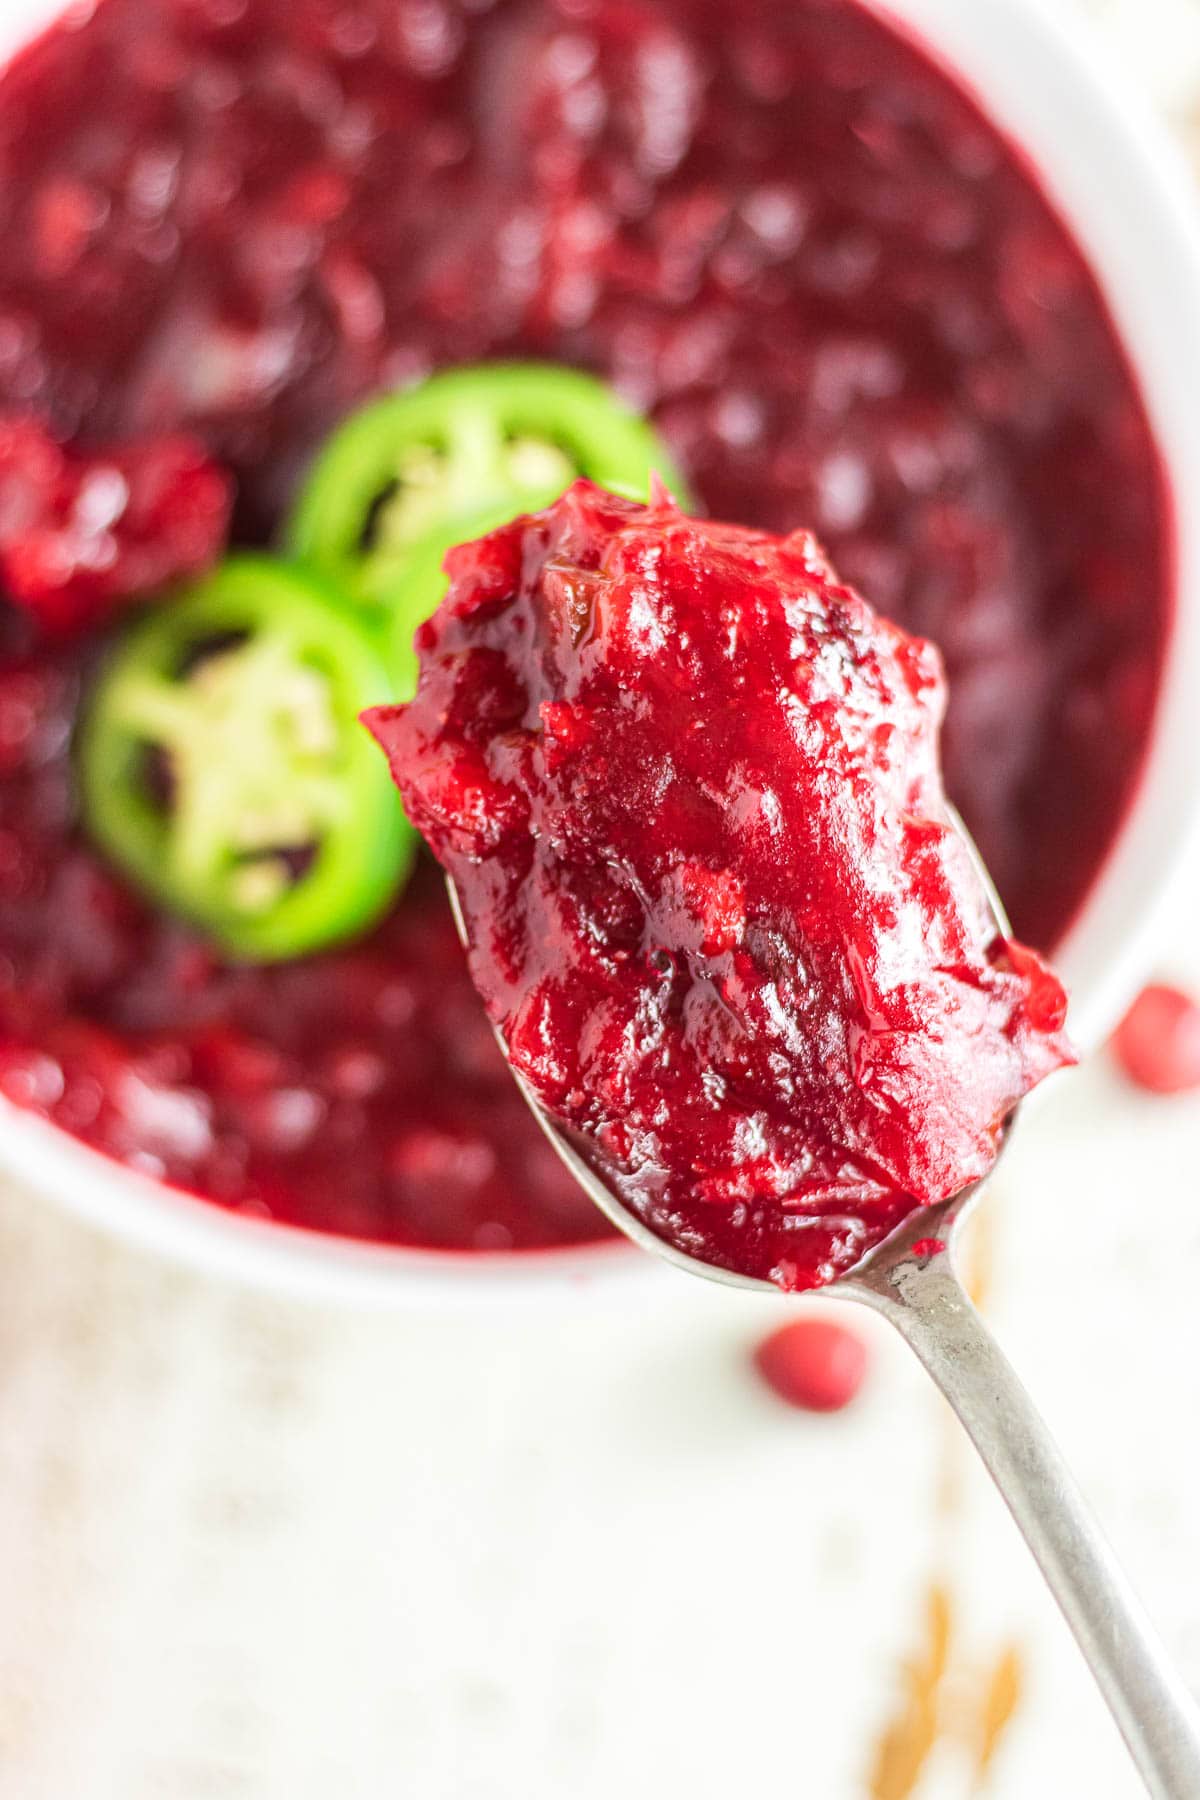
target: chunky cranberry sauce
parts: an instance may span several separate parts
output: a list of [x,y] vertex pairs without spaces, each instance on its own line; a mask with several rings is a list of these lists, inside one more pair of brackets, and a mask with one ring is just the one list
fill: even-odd
[[0,418],[0,585],[5,598],[31,615],[45,638],[71,638],[100,626],[125,607],[212,567],[226,545],[233,492],[229,477],[192,437],[162,435],[77,454],[62,446],[43,423],[25,416]]
[[[1122,353],[1087,267],[1023,164],[940,69],[851,0],[210,0],[98,0],[25,51],[0,82],[0,412],[42,422],[76,453],[187,433],[238,477],[234,538],[255,543],[274,533],[316,444],[360,398],[453,362],[534,354],[602,371],[658,422],[706,510],[778,532],[808,525],[880,611],[940,645],[950,678],[945,775],[1025,937],[1050,946],[1084,896],[1126,805],[1149,726],[1168,605],[1169,536],[1159,462]],[[430,878],[365,945],[290,968],[228,970],[189,933],[139,904],[85,847],[76,823],[69,740],[99,634],[67,647],[16,605],[0,616],[0,1087],[104,1149],[229,1205],[377,1239],[469,1246],[547,1245],[597,1235],[599,1223],[545,1154],[493,1047]],[[157,564],[137,529],[135,568],[170,569],[196,542],[167,505]],[[64,502],[47,493],[33,513],[54,536]]]
[[937,650],[881,619],[833,574],[807,532],[784,537],[686,518],[665,495],[642,507],[580,481],[552,508],[451,553],[448,597],[417,635],[422,677],[414,702],[369,713],[411,817],[456,883],[475,980],[517,1072],[655,1232],[694,1257],[800,1289],[833,1279],[918,1206],[951,1198],[989,1172],[1016,1101],[1069,1057],[1063,989],[1034,953],[1002,936],[971,850],[947,813],[937,751],[946,687]]

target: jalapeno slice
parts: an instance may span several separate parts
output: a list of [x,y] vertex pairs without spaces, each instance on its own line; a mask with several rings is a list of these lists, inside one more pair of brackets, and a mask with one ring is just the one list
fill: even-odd
[[120,868],[163,906],[201,927],[236,958],[265,961],[297,956],[355,935],[383,913],[415,854],[416,840],[358,714],[381,697],[395,698],[395,686],[370,635],[312,575],[266,558],[233,557],[196,589],[161,608],[123,637],[99,678],[84,720],[78,751],[83,817],[94,838]]
[[647,499],[651,474],[656,472],[682,497],[680,480],[659,437],[600,381],[573,369],[543,364],[496,364],[448,371],[411,390],[376,401],[349,419],[329,442],[316,463],[295,510],[288,533],[291,550],[366,604],[388,605],[415,549],[440,535],[448,548],[456,521],[486,516],[496,522],[546,506],[580,475],[627,497]]

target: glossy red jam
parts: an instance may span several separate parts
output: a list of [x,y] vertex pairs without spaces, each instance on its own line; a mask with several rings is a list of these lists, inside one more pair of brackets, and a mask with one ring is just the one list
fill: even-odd
[[1069,1058],[1063,989],[1034,953],[1001,936],[968,845],[947,814],[937,752],[946,688],[937,651],[881,619],[833,574],[808,533],[782,537],[686,518],[665,494],[645,508],[580,481],[552,508],[451,553],[448,597],[416,637],[422,668],[416,700],[367,715],[390,760],[407,811],[455,882],[469,941],[471,972],[519,1075],[657,1234],[698,1259],[800,1289],[831,1281],[916,1207],[952,1197],[991,1171],[1009,1113],[1033,1086]]
[[[549,356],[605,372],[661,425],[708,510],[776,531],[809,524],[880,611],[940,644],[951,676],[946,777],[1027,939],[1053,944],[1087,890],[1127,804],[1149,726],[1168,606],[1169,530],[1159,463],[1129,371],[1089,272],[1028,171],[941,70],[849,0],[154,0],[98,0],[27,51],[0,81],[0,412],[38,417],[84,447],[192,431],[239,477],[235,538],[257,542],[273,533],[315,445],[362,396],[449,363],[501,355]],[[134,902],[80,841],[68,758],[71,724],[97,645],[50,643],[16,607],[0,617],[0,1040],[4,1090],[106,1149],[232,1206],[374,1238],[468,1246],[558,1244],[599,1230],[510,1094],[432,886],[420,885],[369,944],[298,968],[229,972],[190,935]]]

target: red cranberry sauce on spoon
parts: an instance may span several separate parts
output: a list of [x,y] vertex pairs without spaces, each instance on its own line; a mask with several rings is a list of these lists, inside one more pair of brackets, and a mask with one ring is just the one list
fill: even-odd
[[990,1171],[1010,1111],[1045,1076],[1069,1060],[1063,989],[1035,953],[1000,936],[968,845],[947,814],[936,746],[947,691],[937,651],[882,619],[835,577],[808,533],[783,537],[686,518],[664,494],[645,508],[579,482],[553,507],[451,553],[449,596],[417,637],[422,673],[415,701],[367,715],[389,758],[407,810],[455,882],[467,928],[471,971],[515,1068],[554,1118],[574,1131],[651,1229],[697,1258],[800,1289],[831,1281],[916,1207],[951,1197]]

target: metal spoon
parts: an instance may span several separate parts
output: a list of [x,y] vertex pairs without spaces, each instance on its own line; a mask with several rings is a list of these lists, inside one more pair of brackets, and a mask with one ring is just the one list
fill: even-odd
[[[962,1422],[1024,1537],[1079,1644],[1149,1792],[1157,1800],[1200,1800],[1200,1712],[1152,1627],[1038,1411],[954,1272],[964,1224],[985,1183],[977,1183],[946,1202],[919,1211],[836,1283],[816,1292],[866,1305],[887,1318],[919,1358]],[[581,1154],[514,1070],[530,1109],[563,1162],[601,1212],[635,1243],[687,1272],[732,1287],[776,1293],[768,1282],[709,1265],[658,1239]],[[966,827],[953,814],[988,892],[998,933],[1012,935],[1006,913]],[[447,879],[451,905],[463,945],[469,941],[457,891]]]

